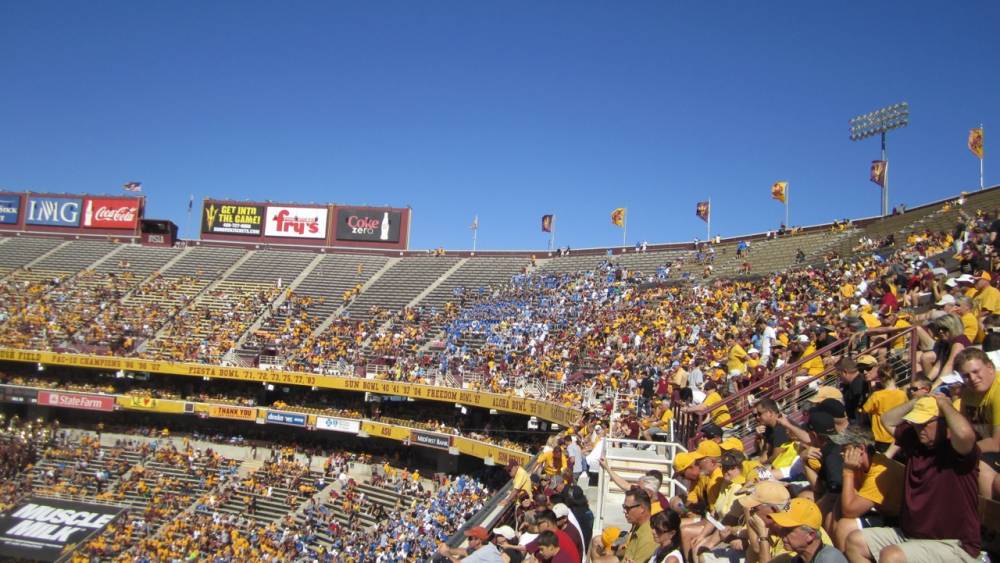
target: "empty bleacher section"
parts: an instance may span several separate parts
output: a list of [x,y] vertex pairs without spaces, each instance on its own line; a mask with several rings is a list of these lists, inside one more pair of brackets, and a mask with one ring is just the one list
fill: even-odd
[[111,258],[102,262],[93,269],[97,272],[104,274],[117,274],[130,273],[138,279],[141,280],[162,267],[182,251],[177,248],[168,248],[146,247],[135,245],[128,245],[118,252]]
[[0,274],[5,274],[11,271],[24,266],[44,255],[66,241],[60,239],[23,236],[18,237],[7,237],[7,242],[0,246]]
[[509,283],[512,276],[522,272],[530,261],[524,257],[474,257],[467,260],[456,270],[446,278],[431,292],[420,300],[417,306],[441,310],[448,301],[458,305],[461,300],[461,294],[466,292],[478,294]]
[[352,319],[367,319],[374,316],[373,308],[392,312],[399,311],[456,265],[460,258],[446,256],[428,257],[417,256],[403,258],[390,267],[366,290],[359,295],[347,308]]
[[290,513],[295,511],[302,502],[318,492],[317,485],[320,475],[305,468],[301,463],[281,460],[275,463],[265,462],[264,466],[235,483],[227,484],[220,493],[220,503],[217,508],[219,512],[247,517],[257,522],[267,524],[280,520]]
[[165,271],[164,275],[169,277],[190,276],[205,279],[212,279],[228,269],[248,251],[236,248],[198,247],[193,247]]

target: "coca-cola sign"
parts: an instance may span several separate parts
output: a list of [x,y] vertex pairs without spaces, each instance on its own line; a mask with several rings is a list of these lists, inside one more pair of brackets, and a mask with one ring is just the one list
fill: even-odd
[[399,242],[400,234],[401,213],[385,209],[367,208],[339,207],[336,214],[337,222],[335,231],[337,240],[394,243]]
[[84,203],[82,226],[86,228],[119,229],[134,229],[138,226],[140,200],[132,198],[96,198],[86,197]]
[[41,406],[47,406],[90,410],[103,411],[109,412],[114,410],[115,401],[113,397],[100,396],[47,391],[39,391],[38,394],[37,404]]

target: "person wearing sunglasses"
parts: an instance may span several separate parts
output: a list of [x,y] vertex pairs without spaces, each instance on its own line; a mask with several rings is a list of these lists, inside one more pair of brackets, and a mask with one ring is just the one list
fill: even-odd
[[647,492],[640,488],[632,488],[626,493],[625,500],[622,506],[626,520],[631,526],[625,542],[619,552],[620,560],[628,559],[637,563],[646,561],[654,554],[656,547],[650,523],[651,500]]
[[675,511],[667,510],[659,513],[652,517],[650,524],[657,547],[655,553],[650,559],[649,563],[683,563],[684,559],[681,553],[680,536],[680,517]]

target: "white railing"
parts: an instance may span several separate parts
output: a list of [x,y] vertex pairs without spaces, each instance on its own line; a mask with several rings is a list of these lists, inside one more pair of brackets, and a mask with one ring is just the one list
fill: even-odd
[[[664,476],[661,492],[669,498],[687,493],[687,485],[671,477],[673,461],[677,454],[688,450],[682,445],[675,442],[656,442],[615,438],[605,438],[603,456],[611,470],[619,474],[626,472],[640,476],[653,469],[659,470]],[[599,472],[597,507],[594,511],[596,520],[594,530],[601,530],[607,525],[622,526],[625,520],[620,505],[625,493],[614,484],[607,472],[602,469]]]

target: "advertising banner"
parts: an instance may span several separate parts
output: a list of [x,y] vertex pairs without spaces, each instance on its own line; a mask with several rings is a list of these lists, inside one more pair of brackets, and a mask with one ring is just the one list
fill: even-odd
[[33,404],[37,403],[37,399],[38,395],[37,390],[25,388],[13,387],[4,386],[0,391],[0,401],[14,403]]
[[134,229],[138,226],[140,200],[133,198],[109,198],[87,197],[84,200],[83,227],[90,228],[115,229]]
[[415,430],[411,430],[411,442],[417,445],[439,449],[448,450],[452,444],[452,436],[441,434],[432,433]]
[[400,441],[409,441],[411,430],[408,428],[366,420],[362,422],[361,430],[371,437],[376,437],[390,439]]
[[0,195],[0,224],[16,224],[18,220],[21,199],[19,195]]
[[25,363],[111,370],[143,371],[202,378],[207,377],[261,383],[312,386],[321,388],[410,397],[414,399],[454,403],[534,416],[565,426],[572,426],[580,419],[581,411],[572,407],[552,402],[471,390],[350,377],[320,375],[302,372],[291,372],[202,364],[79,354],[71,354],[9,348],[0,348],[0,360]]
[[88,410],[105,411],[109,412],[114,410],[115,402],[114,397],[90,395],[71,393],[47,391],[38,391],[38,404],[42,406],[47,406]]
[[211,405],[209,408],[209,417],[216,418],[222,418],[238,420],[255,421],[257,417],[257,409],[252,407],[245,407],[222,405]]
[[360,208],[338,207],[336,211],[337,215],[335,234],[337,240],[396,243],[400,238],[401,213],[397,212],[372,208]]
[[25,223],[31,225],[36,225],[66,227],[79,227],[82,204],[82,198],[59,198],[35,196],[29,196],[27,203]]
[[266,210],[265,236],[314,239],[325,239],[327,232],[328,210],[323,208],[283,207],[268,206]]
[[123,508],[118,506],[34,497],[29,497],[7,512],[0,514],[0,555],[5,559],[53,561],[68,560],[68,556],[77,546],[82,545],[91,537],[99,533],[122,512]]
[[201,232],[205,234],[217,234],[255,236],[260,236],[265,214],[265,207],[253,205],[237,205],[221,204],[213,202],[206,202],[203,208]]
[[360,431],[361,423],[359,420],[352,420],[328,417],[321,416],[317,416],[316,421],[316,428],[322,430],[351,433],[356,434]]
[[276,411],[268,411],[266,417],[266,422],[270,423],[297,426],[305,426],[306,422],[306,415],[302,414]]

